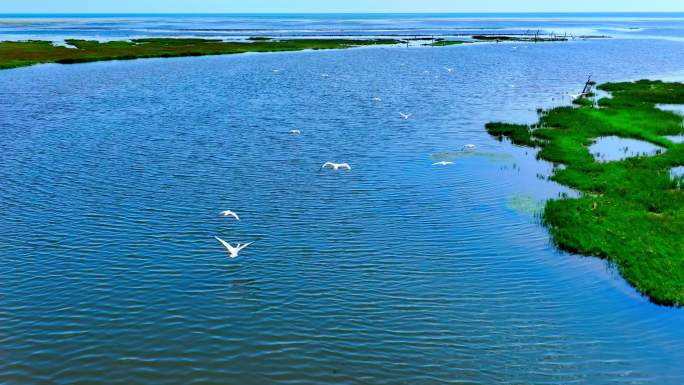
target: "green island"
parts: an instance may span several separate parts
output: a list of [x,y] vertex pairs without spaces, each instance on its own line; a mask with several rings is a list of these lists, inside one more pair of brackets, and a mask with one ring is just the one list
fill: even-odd
[[465,44],[469,43],[468,41],[456,40],[443,40],[439,39],[432,43],[426,44],[431,46],[440,47]]
[[[341,49],[373,45],[394,45],[413,40],[425,40],[424,38],[406,39],[290,39],[278,40],[270,37],[254,36],[243,42],[235,41],[224,41],[216,39],[178,38],[150,38],[103,42],[90,40],[68,39],[65,46],[56,45],[49,41],[32,40],[28,41],[0,41],[0,69],[8,69],[46,63],[70,64],[112,60],[127,60],[147,58],[160,58],[232,54],[252,52],[270,52],[333,49]],[[496,41],[525,41],[532,42],[567,41],[563,38],[517,37],[500,35],[492,36],[474,35],[472,41],[435,39],[432,43],[424,44],[439,47],[479,42]]]
[[251,52],[269,52],[351,48],[359,46],[397,44],[400,40],[385,39],[311,39],[272,40],[264,37],[253,37],[250,42],[225,42],[220,40],[200,39],[156,38],[137,39],[129,41],[117,41],[103,42],[71,39],[65,41],[68,46],[57,46],[48,41],[0,42],[0,69],[14,68],[43,63],[53,63],[68,64],[112,60],[127,60],[143,58],[158,58],[231,54]]
[[[515,144],[539,149],[537,157],[564,167],[556,167],[550,179],[578,190],[583,194],[578,198],[565,197],[548,201],[542,214],[542,221],[549,229],[554,242],[565,251],[607,259],[614,264],[625,279],[654,303],[671,306],[684,306],[684,194],[681,177],[670,174],[670,169],[684,165],[684,143],[675,143],[664,136],[682,134],[684,130],[681,115],[657,108],[657,104],[684,104],[684,84],[643,80],[635,82],[602,84],[597,88],[613,95],[594,102],[592,93],[577,99],[574,106],[561,107],[539,112],[539,122],[531,126],[502,123],[490,123],[486,125],[487,132],[498,139],[508,138]],[[596,139],[608,136],[614,136],[645,141],[662,147],[664,150],[652,156],[636,156],[617,161],[599,162],[591,154],[588,148]]]
[[531,36],[521,36],[499,35],[475,35],[471,37],[477,41],[482,41],[509,42],[561,42],[568,41],[568,38],[564,37],[557,37]]
[[550,35],[533,35],[529,34],[521,35],[499,35],[494,34],[490,35],[473,35],[472,38],[474,41],[485,42],[530,42],[534,43],[543,42],[564,42],[577,39],[583,40],[596,39],[606,39],[610,36],[600,35],[590,35],[570,36],[562,35],[564,36]]

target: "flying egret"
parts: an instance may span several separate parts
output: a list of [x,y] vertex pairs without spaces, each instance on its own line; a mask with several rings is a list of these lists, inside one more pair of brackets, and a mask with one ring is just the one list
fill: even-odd
[[373,97],[372,100],[373,101],[379,102],[383,100],[379,97]]
[[232,217],[239,221],[240,219],[238,215],[234,212],[230,210],[224,210],[226,211],[222,211],[220,214],[225,217]]
[[406,120],[410,118],[412,115],[411,113],[407,113],[399,112],[399,113],[401,117],[402,118]]
[[450,73],[453,72],[453,68],[445,67],[444,67],[446,71]]
[[232,245],[220,238],[215,236],[215,239],[219,241],[226,249],[229,253],[229,257],[232,258],[236,258],[241,250],[242,250],[254,242],[250,242],[245,244],[242,244],[238,243],[234,248]]
[[335,171],[342,170],[346,170],[351,171],[351,166],[347,163],[341,163],[325,162],[321,167],[321,169],[326,168],[331,169]]
[[463,146],[463,150],[466,151],[471,151],[476,149],[477,148],[476,145],[472,144],[467,144]]
[[454,164],[452,163],[454,162],[446,161],[441,161],[431,164],[434,166],[446,166]]
[[296,135],[302,134],[301,133],[301,131],[297,129],[294,129],[289,131],[289,134]]

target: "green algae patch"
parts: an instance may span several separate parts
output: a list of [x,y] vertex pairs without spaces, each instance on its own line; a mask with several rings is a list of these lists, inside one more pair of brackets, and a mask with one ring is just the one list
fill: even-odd
[[537,216],[542,214],[544,207],[545,202],[532,196],[528,195],[513,195],[508,198],[507,203],[507,207],[513,211],[519,214],[530,216]]
[[158,58],[231,54],[251,52],[268,52],[350,48],[360,46],[398,44],[400,40],[386,39],[307,39],[269,40],[257,39],[250,42],[225,42],[220,40],[206,39],[149,38],[127,41],[115,41],[105,42],[71,39],[65,41],[70,47],[57,46],[47,41],[0,42],[0,69],[6,69],[45,63],[71,64],[107,60],[127,60],[145,58]]
[[[584,96],[575,106],[560,107],[540,112],[539,123],[532,125],[514,125],[503,123],[491,123],[486,126],[489,133],[498,139],[507,138],[516,144],[540,149],[537,157],[566,167],[556,168],[550,179],[583,192],[582,197],[554,199],[547,202],[542,213],[542,220],[548,227],[554,241],[561,249],[575,253],[604,258],[615,264],[622,275],[629,283],[655,303],[674,306],[684,306],[684,193],[681,188],[682,179],[670,172],[684,167],[684,144],[669,140],[667,136],[682,135],[682,117],[674,112],[658,109],[657,104],[684,104],[684,84],[642,80],[629,83],[611,83],[600,85],[599,89],[612,94],[612,98],[596,100]],[[590,147],[598,138],[611,136],[640,140],[662,147],[664,151],[648,156],[639,155],[616,161],[598,162],[590,152]]]
[[448,151],[436,153],[431,155],[431,159],[436,162],[447,161],[455,162],[462,159],[475,158],[483,158],[495,163],[505,163],[503,164],[513,163],[515,159],[514,156],[508,153],[476,150],[458,150],[456,151]]
[[426,44],[427,45],[437,47],[451,46],[456,45],[460,45],[470,43],[466,41],[454,40],[439,40],[432,43]]

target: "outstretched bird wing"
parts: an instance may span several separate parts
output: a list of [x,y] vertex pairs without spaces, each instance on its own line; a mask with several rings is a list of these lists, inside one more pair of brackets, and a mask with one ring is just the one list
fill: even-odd
[[218,237],[215,236],[215,239],[219,241],[228,251],[232,253],[235,248],[233,247],[227,242]]
[[240,251],[253,243],[254,242],[248,242],[248,243],[241,245],[238,246],[238,251]]

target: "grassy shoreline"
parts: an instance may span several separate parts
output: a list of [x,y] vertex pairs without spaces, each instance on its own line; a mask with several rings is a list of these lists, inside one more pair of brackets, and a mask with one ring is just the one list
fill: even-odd
[[[117,41],[101,42],[90,40],[69,39],[64,41],[68,46],[58,46],[49,41],[38,40],[20,41],[0,41],[0,70],[48,63],[69,64],[115,60],[128,60],[148,58],[161,58],[233,54],[252,52],[274,52],[331,49],[342,49],[374,45],[393,45],[405,43],[411,40],[432,40],[431,38],[401,39],[388,38],[370,39],[341,38],[321,39],[286,39],[282,40],[261,36],[254,36],[243,42],[227,42],[216,39],[182,38],[146,38],[127,41]],[[492,36],[474,35],[471,41],[437,39],[425,45],[441,47],[481,42],[503,41],[516,42],[550,42],[568,41],[566,39],[534,38],[500,35]]]
[[234,54],[252,52],[271,52],[350,48],[360,46],[398,44],[401,40],[387,39],[304,39],[282,40],[264,40],[264,38],[254,38],[249,42],[226,42],[219,40],[199,39],[150,38],[127,41],[115,41],[105,42],[71,39],[64,41],[71,47],[57,46],[48,41],[0,42],[0,69],[7,69],[49,63],[69,64],[113,60],[127,60],[147,58],[159,58]]
[[[642,80],[634,83],[606,83],[597,88],[612,94],[612,98],[604,98],[595,102],[586,97],[577,100],[574,107],[562,107],[540,112],[539,122],[532,126],[490,122],[486,127],[489,133],[499,139],[507,138],[517,145],[539,148],[538,158],[566,166],[556,169],[551,179],[585,193],[579,198],[563,198],[547,202],[542,217],[557,245],[565,251],[604,258],[614,263],[624,278],[654,303],[671,306],[684,306],[684,195],[681,178],[672,178],[669,173],[670,168],[684,165],[684,144],[674,143],[663,136],[683,134],[684,128],[681,115],[658,109],[657,104],[684,104],[684,84]],[[599,137],[616,136],[646,141],[664,148],[664,152],[651,156],[639,156],[611,162],[597,162],[587,148]]]

